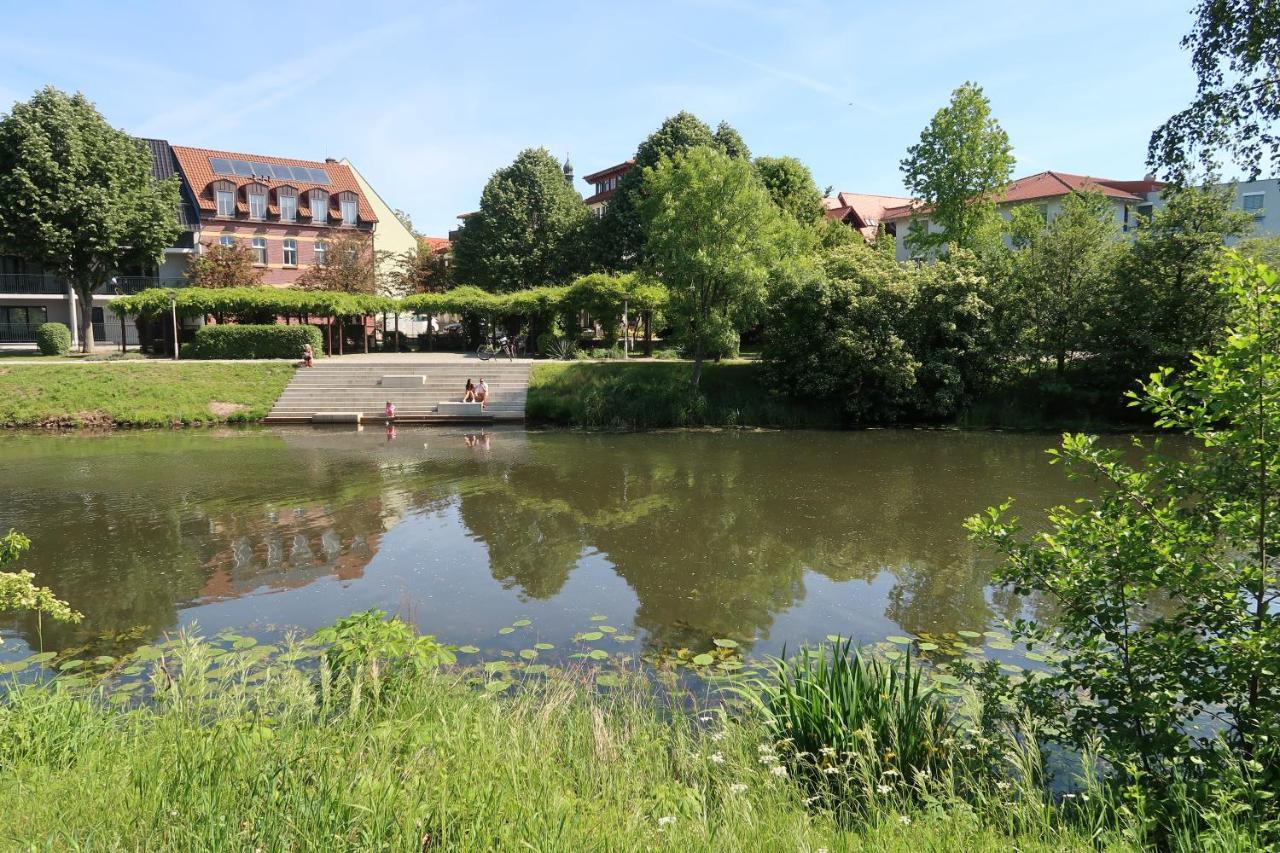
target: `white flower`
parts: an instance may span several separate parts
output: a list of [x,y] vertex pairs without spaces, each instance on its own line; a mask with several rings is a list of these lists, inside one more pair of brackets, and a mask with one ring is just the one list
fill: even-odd
[[657,819],[657,823],[660,830],[664,830],[668,826],[674,823],[676,819],[674,816],[662,816]]
[[806,806],[811,806],[817,803],[821,799],[817,796],[811,796],[805,800]]
[[820,847],[814,852],[817,853],[828,853],[828,849],[824,847]]
[[738,794],[746,791],[748,786],[743,783],[734,783],[729,786],[730,793],[734,794]]
[[773,747],[768,744],[758,744],[758,752],[762,754],[769,753],[773,752]]
[[771,753],[769,754],[762,754],[758,759],[760,764],[767,765],[771,765],[777,762],[777,756]]
[[722,764],[726,761],[725,760],[722,754],[717,752],[710,756],[710,759],[713,763]]
[[834,766],[829,766],[825,768],[824,767],[823,772],[828,775],[837,775],[840,771],[839,767]]
[[882,784],[878,784],[876,787],[877,792],[883,795],[891,793],[893,789],[890,785]]
[[770,773],[776,776],[782,777],[786,777],[788,773],[785,767],[781,765],[777,765],[770,768]]
[[700,721],[709,723],[714,721],[714,717],[710,715],[704,715],[700,717]]
[[1008,790],[1011,786],[1010,783],[1003,781],[996,782],[996,786],[999,790],[1004,791]]
[[819,750],[821,754],[828,757],[836,757],[837,751],[832,747],[823,747]]
[[890,768],[883,771],[883,775],[891,777],[900,775],[896,769]]
[[912,823],[911,818],[905,815],[901,815],[903,816],[899,816],[898,821],[902,826],[908,826]]
[[716,731],[710,735],[712,741],[716,742],[720,742],[726,737],[726,733],[723,731]]

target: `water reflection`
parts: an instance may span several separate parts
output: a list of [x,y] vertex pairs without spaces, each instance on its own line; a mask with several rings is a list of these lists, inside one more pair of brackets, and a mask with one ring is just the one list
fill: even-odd
[[[985,588],[987,564],[966,541],[961,523],[972,512],[1014,495],[1028,517],[1078,491],[1045,462],[1049,436],[920,432],[806,433],[682,433],[609,436],[511,431],[452,432],[389,427],[385,431],[261,430],[73,436],[10,436],[0,439],[0,527],[28,532],[35,545],[24,565],[87,615],[81,626],[45,626],[45,647],[72,645],[141,625],[142,640],[195,620],[205,627],[317,626],[369,605],[411,613],[424,627],[456,642],[490,644],[503,620],[531,614],[547,632],[569,634],[595,611],[634,628],[649,645],[702,646],[713,637],[732,637],[768,651],[835,632],[870,640],[888,633],[978,629],[1012,613],[1018,604]],[[34,622],[10,617],[0,629],[35,644]],[[18,654],[23,643],[9,642],[0,654]]]

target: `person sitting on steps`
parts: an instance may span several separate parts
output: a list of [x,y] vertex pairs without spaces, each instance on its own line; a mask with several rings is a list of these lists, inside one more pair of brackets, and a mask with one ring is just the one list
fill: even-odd
[[475,387],[469,377],[466,381],[464,393],[463,402],[467,403],[471,402],[475,402]]
[[487,401],[488,389],[484,379],[480,378],[478,383],[475,387],[474,400],[482,404],[482,409]]

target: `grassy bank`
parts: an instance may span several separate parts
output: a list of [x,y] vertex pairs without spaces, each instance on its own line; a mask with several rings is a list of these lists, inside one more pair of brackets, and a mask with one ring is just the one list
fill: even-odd
[[159,426],[249,421],[263,418],[295,371],[289,364],[161,363],[119,363],[33,364],[0,362],[0,425],[11,427],[48,426]]
[[[1047,799],[1023,803],[1016,785],[985,800],[965,801],[941,778],[924,800],[889,777],[866,814],[839,820],[782,768],[762,723],[713,711],[698,715],[662,708],[647,677],[636,673],[610,689],[595,691],[585,670],[556,678],[529,676],[500,696],[455,670],[422,672],[378,694],[374,681],[330,679],[285,665],[255,667],[253,649],[213,654],[209,645],[183,643],[154,674],[155,701],[126,710],[111,707],[104,694],[48,685],[17,689],[0,703],[0,782],[6,802],[0,817],[0,846],[27,849],[265,850],[387,849],[692,850],[1094,850],[1085,833],[1059,824]],[[1118,836],[1097,839],[1125,850]]]
[[531,372],[527,409],[529,423],[605,429],[645,429],[696,426],[739,426],[829,428],[839,425],[835,414],[826,409],[776,398],[765,389],[759,378],[760,366],[750,363],[706,364],[698,395],[691,394],[688,384],[692,366],[689,362],[569,363],[537,363]]

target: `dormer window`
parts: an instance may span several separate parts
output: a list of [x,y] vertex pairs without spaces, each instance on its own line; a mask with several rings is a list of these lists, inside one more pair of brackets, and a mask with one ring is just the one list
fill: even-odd
[[218,181],[213,184],[217,215],[221,217],[232,217],[236,216],[235,185],[228,181]]
[[281,186],[276,189],[280,222],[295,222],[297,217],[297,190],[290,186]]
[[249,218],[256,220],[265,220],[267,211],[267,188],[260,184],[250,184],[245,187],[249,209]]
[[311,219],[314,224],[325,224],[328,220],[328,193],[322,190],[315,189],[310,191],[309,197],[309,201],[311,212]]
[[355,193],[349,192],[344,192],[339,195],[340,211],[343,225],[348,226],[353,226],[357,225],[358,219],[358,201]]

